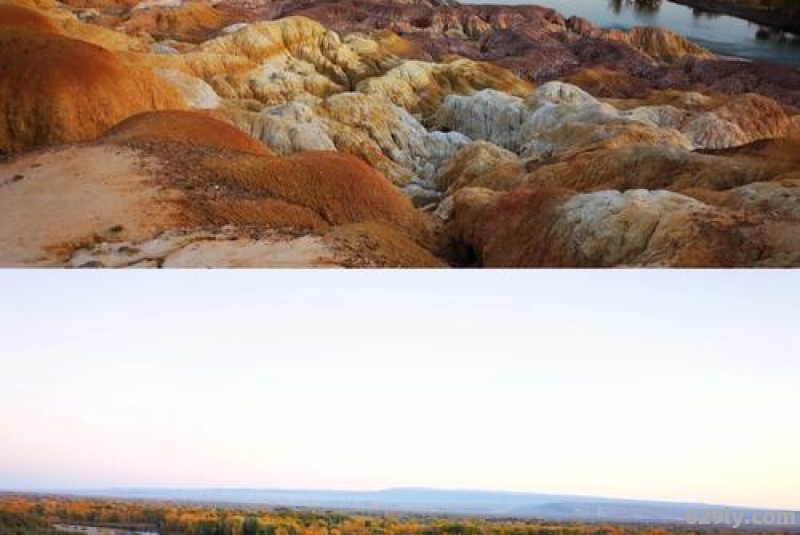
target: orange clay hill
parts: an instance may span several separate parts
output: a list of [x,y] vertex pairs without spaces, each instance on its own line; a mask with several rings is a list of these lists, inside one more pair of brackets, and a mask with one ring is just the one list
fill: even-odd
[[34,32],[53,33],[59,33],[57,26],[53,23],[49,17],[37,10],[24,7],[20,5],[12,4],[0,3],[0,27],[2,27],[7,31],[12,31],[13,29],[26,30]]
[[152,72],[130,64],[104,48],[61,35],[45,16],[19,6],[0,4],[0,102],[4,103],[4,113],[0,114],[0,152],[17,152],[39,146],[91,139],[132,114],[151,109],[184,107],[184,101],[178,91],[161,80]]
[[135,115],[123,121],[108,131],[103,137],[106,141],[123,144],[139,144],[171,142],[235,151],[257,155],[274,155],[267,146],[226,122],[221,121],[201,112],[181,110],[166,110],[155,112],[146,112]]

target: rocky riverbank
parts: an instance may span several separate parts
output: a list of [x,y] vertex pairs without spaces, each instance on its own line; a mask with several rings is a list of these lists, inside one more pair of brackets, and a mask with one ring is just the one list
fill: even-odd
[[800,4],[794,7],[777,7],[771,8],[763,6],[758,2],[744,0],[670,0],[670,1],[706,12],[733,16],[777,30],[794,33],[800,35]]

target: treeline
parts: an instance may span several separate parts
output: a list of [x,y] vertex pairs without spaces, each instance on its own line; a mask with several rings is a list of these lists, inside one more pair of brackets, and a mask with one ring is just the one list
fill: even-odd
[[800,9],[800,2],[797,0],[765,0],[767,5],[770,7],[778,9],[792,10],[796,12]]
[[[694,530],[632,524],[604,525],[517,519],[439,517],[408,514],[346,514],[341,512],[300,509],[203,505],[166,502],[75,498],[0,494],[0,535],[52,535],[51,525],[55,523],[98,525],[128,530],[157,531],[162,535],[674,535],[699,535]],[[714,530],[725,534],[727,530]],[[782,535],[779,531],[770,535]]]
[[794,16],[795,15],[800,15],[800,0],[721,0],[723,4],[738,5],[744,7],[752,7],[765,9]]
[[54,535],[57,533],[50,524],[41,519],[31,515],[7,511],[0,509],[0,535]]
[[31,515],[46,521],[123,527],[134,526],[149,527],[165,535],[179,534],[184,535],[663,535],[657,530],[618,530],[612,527],[601,530],[596,526],[565,523],[556,524],[530,520],[468,518],[457,520],[416,515],[388,514],[345,514],[340,512],[282,508],[202,506],[162,502],[103,500],[18,495],[0,498],[0,510]]

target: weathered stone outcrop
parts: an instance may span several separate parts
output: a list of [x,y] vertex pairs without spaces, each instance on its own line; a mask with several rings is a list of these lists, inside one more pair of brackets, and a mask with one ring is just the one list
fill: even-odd
[[604,38],[620,41],[626,43],[656,59],[668,62],[673,62],[688,56],[703,58],[713,58],[714,54],[702,47],[693,43],[680,35],[663,28],[655,27],[643,27],[639,26],[627,31],[617,30],[610,30],[602,33]]
[[475,140],[485,140],[511,150],[520,150],[520,132],[530,112],[523,99],[493,90],[484,90],[468,96],[452,95],[446,97],[435,118],[434,124],[438,128],[458,131]]
[[283,154],[308,150],[333,149],[358,156],[383,173],[395,184],[405,186],[415,183],[424,189],[432,190],[434,175],[439,166],[457,150],[470,141],[460,133],[429,132],[407,111],[380,96],[353,92],[347,92],[334,95],[315,104],[297,103],[268,108],[259,113],[229,111],[222,114],[239,126]]
[[434,63],[418,61],[405,61],[382,76],[370,78],[360,83],[357,89],[361,92],[385,96],[389,100],[413,113],[421,113],[429,116],[437,110],[446,96],[452,94],[469,94],[484,89],[492,89],[515,96],[524,97],[530,93],[532,86],[509,71],[487,63],[480,63],[465,59],[452,59],[443,63]]
[[497,190],[515,189],[524,181],[525,170],[523,161],[512,152],[485,141],[476,141],[462,148],[457,152],[438,170],[436,181],[438,188],[447,193],[451,193],[465,187],[484,187]]
[[[686,196],[664,191],[630,190],[626,192],[611,191],[577,194],[564,190],[521,190],[504,194],[478,189],[464,189],[455,194],[453,208],[447,220],[453,250],[465,260],[489,267],[608,267],[612,266],[707,267],[728,267],[746,265],[794,265],[798,260],[797,246],[800,240],[769,232],[774,222],[761,218],[750,219],[738,213],[708,205]],[[787,224],[797,230],[797,222]]]
[[744,95],[727,100],[720,106],[704,111],[683,110],[670,105],[648,106],[622,110],[598,100],[576,86],[559,82],[549,82],[536,89],[526,100],[487,90],[467,96],[452,95],[447,97],[437,113],[435,124],[439,127],[462,132],[473,139],[484,139],[527,157],[538,158],[568,155],[583,150],[633,145],[673,146],[687,148],[723,148],[741,145],[760,139],[786,135],[791,127],[791,121],[779,105],[770,99],[756,95]]

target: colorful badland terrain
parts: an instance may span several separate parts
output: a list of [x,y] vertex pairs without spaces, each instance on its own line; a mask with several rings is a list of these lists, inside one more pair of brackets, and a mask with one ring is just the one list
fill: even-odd
[[800,255],[800,71],[783,66],[720,57],[664,29],[605,30],[545,8],[462,5],[446,0],[223,0],[217,3],[179,0],[1,0],[0,19],[0,266],[350,266],[446,267],[798,266]]

